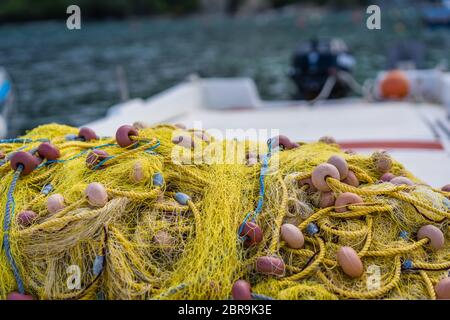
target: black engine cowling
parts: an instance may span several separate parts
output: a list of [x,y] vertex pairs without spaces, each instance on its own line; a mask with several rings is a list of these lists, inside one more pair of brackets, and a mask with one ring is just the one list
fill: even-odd
[[337,80],[328,98],[341,98],[347,96],[350,90],[346,82],[339,78],[339,72],[343,71],[351,73],[355,64],[355,58],[349,53],[346,44],[338,39],[332,39],[330,40],[313,40],[301,44],[295,52],[292,61],[292,67],[290,73],[290,77],[295,83],[297,87],[296,99],[303,99],[310,100],[317,97],[330,76],[336,76]]

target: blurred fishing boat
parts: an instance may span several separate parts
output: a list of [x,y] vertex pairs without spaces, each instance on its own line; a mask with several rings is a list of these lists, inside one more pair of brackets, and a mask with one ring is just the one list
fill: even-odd
[[422,9],[422,18],[426,25],[433,27],[446,26],[450,26],[450,0],[442,0],[437,2],[439,3],[432,5],[428,5]]
[[5,69],[0,66],[0,137],[4,137],[7,132],[7,128],[6,117],[8,112],[11,108],[13,102],[13,98],[11,81]]

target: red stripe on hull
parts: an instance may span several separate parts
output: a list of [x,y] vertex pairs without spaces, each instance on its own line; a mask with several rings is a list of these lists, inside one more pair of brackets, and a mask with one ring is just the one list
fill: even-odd
[[414,149],[437,150],[444,150],[443,146],[440,142],[436,141],[360,141],[354,142],[340,142],[338,143],[342,148],[347,149]]

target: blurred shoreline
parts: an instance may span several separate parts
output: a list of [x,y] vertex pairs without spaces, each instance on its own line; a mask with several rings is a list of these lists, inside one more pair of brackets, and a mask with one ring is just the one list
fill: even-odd
[[[294,13],[303,11],[324,12],[332,10],[336,11],[352,9],[360,9],[369,2],[365,0],[341,0],[303,1],[299,2],[291,0],[190,0],[168,1],[164,0],[154,1],[143,1],[139,6],[136,1],[116,1],[114,6],[103,0],[79,1],[53,0],[51,2],[43,1],[14,0],[15,5],[8,5],[9,1],[0,4],[0,24],[11,24],[41,21],[57,21],[67,19],[66,8],[70,5],[75,4],[81,8],[83,21],[110,21],[144,19],[177,19],[185,17],[208,16],[250,16],[264,14],[276,14],[286,12]],[[160,2],[160,5],[154,3]]]

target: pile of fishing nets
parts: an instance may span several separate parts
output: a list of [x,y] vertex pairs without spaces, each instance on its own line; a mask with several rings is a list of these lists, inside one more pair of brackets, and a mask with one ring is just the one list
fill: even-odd
[[203,131],[167,125],[148,127],[138,124],[120,127],[115,137],[99,137],[91,130],[52,124],[39,127],[16,139],[2,140],[0,145],[1,209],[0,299],[383,299],[423,299],[450,298],[449,185],[439,191],[421,182],[385,152],[376,152],[368,156],[345,152],[329,137],[314,143],[295,143],[283,136],[274,137],[266,143],[247,141],[218,141]]

